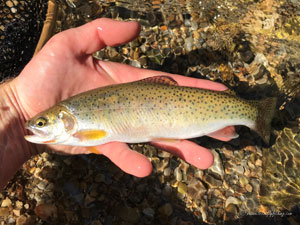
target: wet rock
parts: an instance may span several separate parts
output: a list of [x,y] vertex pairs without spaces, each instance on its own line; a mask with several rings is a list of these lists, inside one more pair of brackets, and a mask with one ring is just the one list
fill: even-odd
[[158,160],[154,161],[154,165],[155,169],[159,172],[163,172],[165,168],[166,168],[169,163],[169,160],[167,159],[163,159],[161,160],[157,158],[157,159]]
[[211,150],[212,154],[213,152],[214,157],[214,161],[213,165],[209,168],[209,171],[213,171],[212,172],[217,174],[222,177],[223,177],[225,173],[224,170],[223,164],[221,159],[219,153],[214,150]]
[[204,181],[208,184],[210,188],[217,188],[222,186],[222,181],[217,179],[210,175],[205,175],[204,177]]
[[1,207],[5,208],[3,207],[10,207],[12,205],[12,201],[7,197],[2,201],[1,206]]
[[141,63],[140,62],[136,60],[132,60],[131,62],[130,60],[130,65],[134,67],[141,68]]
[[19,209],[13,209],[13,212],[15,216],[19,217],[21,212],[21,210]]
[[46,221],[50,219],[52,220],[57,218],[57,207],[55,205],[51,204],[50,204],[44,203],[46,204],[41,204],[37,206],[34,210],[35,214],[41,219]]
[[189,52],[193,50],[193,38],[191,37],[189,37],[185,39],[185,46],[184,46],[187,52]]
[[245,187],[249,182],[248,178],[245,176],[241,176],[239,180],[241,185],[241,187]]
[[244,170],[245,171],[243,166],[239,165],[234,166],[232,169],[234,169],[232,170],[240,174],[244,174]]
[[9,209],[7,208],[0,208],[0,217],[5,217],[9,215]]
[[138,222],[140,218],[140,213],[138,209],[136,208],[128,207],[130,206],[118,205],[120,206],[116,207],[116,215],[117,215],[123,220],[130,223],[134,224]]
[[247,191],[251,193],[253,189],[251,185],[250,184],[246,184],[245,188]]
[[164,171],[164,176],[166,176],[167,177],[171,175],[171,170],[168,166],[168,168],[165,168]]
[[200,180],[196,179],[197,178],[192,178],[192,179],[187,186],[187,192],[189,197],[194,200],[200,199],[205,193],[207,191],[205,187]]
[[201,181],[203,179],[204,173],[202,170],[198,169],[196,169],[196,172],[195,170],[194,175],[195,177],[200,179]]
[[154,217],[155,211],[151,208],[146,208],[143,210],[143,214],[149,217]]
[[175,179],[178,181],[182,181],[182,173],[180,168],[178,166],[176,169],[175,167],[174,173]]
[[28,217],[24,215],[22,215],[18,217],[16,221],[16,225],[34,225],[35,223],[35,218],[32,216],[28,216]]
[[238,212],[237,207],[233,204],[229,204],[226,208],[225,206],[225,210],[224,219],[225,221],[232,220],[235,218],[236,218]]
[[231,196],[227,198],[225,203],[225,207],[226,207],[230,204],[239,205],[242,203],[241,200],[232,196]]
[[158,208],[159,213],[161,213],[163,215],[168,217],[172,215],[173,211],[173,208],[171,204],[169,203],[167,203],[163,205]]
[[178,183],[178,188],[177,186],[178,193],[183,194],[183,195],[187,193],[187,185],[185,183],[181,182]]
[[162,193],[166,196],[170,196],[172,192],[172,187],[168,184],[166,184],[163,189]]

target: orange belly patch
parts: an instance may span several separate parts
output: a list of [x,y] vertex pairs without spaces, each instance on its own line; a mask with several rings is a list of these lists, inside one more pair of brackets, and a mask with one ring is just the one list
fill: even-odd
[[105,137],[106,137],[107,134],[106,131],[102,130],[87,130],[83,131],[79,131],[73,134],[74,137],[80,139],[82,141],[99,140]]

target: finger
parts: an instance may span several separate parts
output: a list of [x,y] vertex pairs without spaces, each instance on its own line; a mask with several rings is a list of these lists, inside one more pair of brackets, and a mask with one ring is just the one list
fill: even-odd
[[190,141],[186,140],[181,140],[177,142],[161,141],[159,141],[151,142],[151,144],[171,153],[178,156],[187,162],[191,164],[200,169],[206,169],[210,167],[213,163],[213,159],[214,159],[213,155],[209,150]]
[[[134,39],[139,34],[140,30],[140,25],[136,22],[132,21],[128,22],[123,22],[110,19],[106,18],[101,18],[76,28],[73,28],[60,33],[55,37],[58,39],[63,39],[59,42],[64,42],[63,44],[71,50],[71,52],[77,55],[81,55],[84,54],[89,55],[107,46],[113,46],[123,44],[128,42]],[[54,42],[52,39],[48,42]]]
[[149,77],[163,75],[169,76],[173,78],[182,86],[186,86],[200,88],[208,89],[212,90],[221,91],[227,90],[226,86],[220,83],[215,82],[208,80],[192,78],[187,77],[158,71],[142,69],[136,68],[128,65],[111,62],[106,61],[102,61],[98,60],[99,67],[114,80],[119,83],[131,82]]
[[130,149],[127,145],[128,144],[117,142],[113,142],[99,146],[96,147],[100,152],[101,153],[107,157],[122,170],[127,173],[133,175],[137,177],[143,177],[147,176],[151,173],[152,169],[152,165],[146,156],[143,155],[137,152]]

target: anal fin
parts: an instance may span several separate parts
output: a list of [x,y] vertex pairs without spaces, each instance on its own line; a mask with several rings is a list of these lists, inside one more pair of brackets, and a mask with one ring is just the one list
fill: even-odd
[[154,138],[150,141],[157,142],[168,142],[175,143],[181,141],[179,139],[167,138]]

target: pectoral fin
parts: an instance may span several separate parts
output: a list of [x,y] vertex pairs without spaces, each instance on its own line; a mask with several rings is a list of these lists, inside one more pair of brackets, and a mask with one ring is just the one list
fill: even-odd
[[105,137],[106,137],[107,134],[106,131],[102,130],[85,130],[83,131],[79,131],[73,134],[74,137],[80,139],[82,141],[86,141],[99,140]]
[[235,131],[235,130],[234,126],[228,126],[224,128],[209,134],[207,134],[207,136],[223,141],[230,141],[230,140],[238,137],[239,136]]
[[174,143],[181,141],[179,139],[165,138],[153,138],[152,141],[155,142],[169,142],[173,143],[176,142]]
[[92,153],[95,154],[103,154],[95,147],[87,147],[86,149]]

